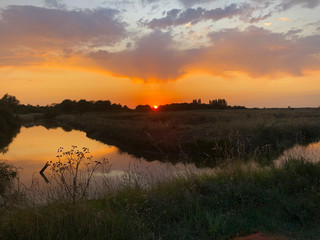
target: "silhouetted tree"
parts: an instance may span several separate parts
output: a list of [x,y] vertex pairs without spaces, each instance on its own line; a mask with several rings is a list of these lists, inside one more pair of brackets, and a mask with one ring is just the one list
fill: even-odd
[[146,111],[144,112],[148,111],[152,111],[152,108],[148,105],[139,105],[134,109],[137,111]]
[[67,99],[65,100],[64,100],[59,104],[58,105],[59,108],[63,111],[67,112],[71,112],[71,111],[75,110],[75,108],[76,102],[74,101],[69,100],[71,99]]
[[16,111],[20,103],[18,99],[14,96],[7,94],[6,94],[1,98],[0,102],[5,105],[6,105],[14,111]]

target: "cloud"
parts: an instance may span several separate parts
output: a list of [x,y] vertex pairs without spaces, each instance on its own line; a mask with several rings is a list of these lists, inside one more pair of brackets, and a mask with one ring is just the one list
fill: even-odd
[[282,10],[287,10],[297,5],[301,5],[303,7],[312,9],[315,8],[320,5],[320,0],[282,0],[278,7]]
[[111,9],[82,10],[70,11],[58,9],[51,9],[29,6],[11,6],[1,12],[0,26],[1,38],[0,47],[3,46],[13,47],[14,45],[38,48],[51,46],[80,45],[85,43],[100,44],[110,44],[118,40],[125,35],[124,23],[120,22],[117,18],[118,11]]
[[282,17],[277,20],[279,21],[285,22],[291,20],[290,18],[286,17]]
[[259,77],[263,76],[276,77],[282,74],[297,76],[303,75],[305,70],[315,70],[320,68],[320,59],[315,56],[320,53],[320,35],[306,37],[288,36],[286,34],[276,33],[260,28],[251,26],[243,31],[236,29],[231,29],[210,34],[211,46],[202,48],[187,50],[179,50],[173,47],[174,43],[170,35],[166,33],[156,30],[151,34],[140,39],[136,48],[131,50],[115,53],[109,53],[105,51],[94,52],[90,56],[100,67],[117,76],[121,76],[136,79],[141,79],[145,81],[165,81],[179,79],[185,74],[195,71],[200,71],[210,73],[214,75],[226,76],[231,72],[241,72],[253,77]]
[[141,0],[141,2],[143,5],[153,3],[159,2],[159,0]]
[[90,56],[98,65],[117,76],[123,76],[136,79],[141,79],[145,81],[160,81],[175,80],[184,74],[182,67],[189,62],[193,55],[188,51],[183,51],[175,50],[173,46],[174,44],[169,34],[156,30],[150,34],[141,38],[138,42],[136,48],[132,50],[114,53],[110,53],[106,51],[100,51],[92,53]]
[[215,0],[179,0],[179,1],[183,6],[188,8],[193,6],[197,4],[201,4],[213,2],[217,1]]
[[125,29],[126,24],[119,19],[119,12],[112,9],[80,10],[50,9],[27,6],[11,6],[1,11],[0,26],[1,37],[0,46],[0,66],[29,65],[40,63],[53,62],[57,59],[65,64],[71,63],[73,56],[81,58],[81,66],[85,67],[93,62],[97,66],[112,75],[147,81],[166,81],[179,79],[186,74],[196,71],[200,71],[222,76],[226,75],[230,72],[242,72],[253,77],[268,76],[273,77],[279,74],[285,74],[298,76],[305,74],[306,70],[320,69],[320,35],[308,36],[299,36],[299,29],[286,33],[274,33],[263,28],[249,27],[244,30],[232,29],[211,33],[207,36],[209,40],[208,46],[186,50],[175,46],[182,43],[175,43],[172,36],[157,29],[172,26],[197,22],[207,18],[216,20],[226,17],[238,16],[245,19],[249,10],[243,10],[241,5],[232,4],[226,7],[208,10],[202,8],[192,9],[174,9],[166,13],[164,20],[152,23],[149,28],[156,28],[152,32],[138,39],[127,39],[130,43],[125,50],[119,52],[97,51],[89,46],[95,46],[104,47],[123,40],[128,34]]
[[320,31],[320,21],[315,22],[311,23],[310,23],[305,26],[311,26],[315,27],[316,31]]
[[46,6],[56,8],[65,8],[65,4],[62,4],[64,3],[60,0],[44,0]]
[[244,31],[234,29],[217,33],[212,33],[210,36],[213,42],[212,46],[205,50],[205,54],[199,61],[199,68],[203,68],[217,74],[221,74],[225,71],[237,71],[246,73],[251,76],[255,77],[264,76],[276,76],[279,74],[285,74],[298,76],[303,75],[305,70],[317,69],[320,65],[320,59],[314,56],[320,53],[320,35],[299,38],[299,37],[289,39],[286,34],[276,33],[260,28],[251,26]]
[[65,56],[65,49],[70,49],[74,48],[78,51],[87,46],[100,46],[109,45],[121,39],[126,35],[125,24],[117,19],[117,10],[108,9],[86,10],[69,11],[60,9],[51,9],[29,6],[11,6],[1,11],[0,25],[1,39],[0,44],[1,60],[0,65],[13,64],[19,65],[22,64],[29,64],[36,62],[46,61],[50,58],[57,57],[59,51]]
[[146,26],[152,29],[159,28],[164,28],[174,26],[183,25],[189,23],[195,24],[201,21],[206,20],[210,20],[217,21],[221,19],[228,18],[232,18],[236,16],[240,16],[243,20],[246,19],[251,22],[259,21],[266,18],[271,15],[269,14],[265,15],[261,17],[254,18],[250,17],[254,9],[248,4],[240,4],[242,5],[235,4],[231,4],[223,8],[217,8],[209,10],[200,7],[195,9],[193,8],[189,8],[184,10],[178,9],[173,9],[167,12],[165,17],[161,18],[155,18],[150,21],[143,22],[142,25]]
[[287,36],[289,37],[300,33],[304,30],[300,29],[291,29],[293,30],[289,30],[286,34],[286,36]]

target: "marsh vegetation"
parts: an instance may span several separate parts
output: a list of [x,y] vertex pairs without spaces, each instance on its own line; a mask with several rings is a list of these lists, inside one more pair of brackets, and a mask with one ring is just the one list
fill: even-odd
[[75,204],[67,200],[54,201],[44,205],[36,205],[28,203],[12,204],[1,209],[0,235],[1,239],[230,239],[239,236],[257,232],[280,233],[291,239],[318,239],[320,218],[319,200],[320,182],[320,163],[311,163],[301,160],[290,160],[282,168],[268,167],[263,167],[253,162],[247,163],[235,163],[207,174],[197,175],[181,176],[165,183],[154,184],[151,188],[145,189],[135,185],[129,185],[114,192],[106,192],[105,196],[98,199],[78,199]]
[[160,159],[164,161],[179,162],[193,162],[199,167],[208,166],[213,167],[232,159],[238,158],[247,161],[254,158],[264,164],[268,164],[286,149],[296,144],[305,144],[319,140],[320,132],[320,109],[241,109],[231,110],[202,110],[167,112],[101,113],[69,114],[60,115],[56,118],[60,123],[86,132],[89,137],[96,139],[105,143],[118,146],[121,150],[151,160]]
[[[67,129],[78,129],[86,132],[88,136],[108,144],[118,146],[120,150],[151,161],[157,159],[164,162],[181,163],[193,163],[198,167],[212,167],[209,171],[195,172],[181,171],[177,174],[161,181],[154,181],[151,176],[149,185],[141,184],[137,172],[128,172],[116,189],[106,180],[104,187],[99,189],[99,196],[89,197],[88,186],[95,181],[93,174],[100,164],[99,159],[86,156],[88,149],[67,151],[59,150],[57,161],[51,163],[52,176],[57,182],[54,191],[48,190],[49,195],[41,203],[26,192],[38,189],[19,189],[13,184],[19,171],[8,163],[0,163],[1,176],[0,183],[1,204],[0,211],[0,239],[232,239],[236,237],[258,232],[284,235],[291,239],[318,239],[320,219],[320,163],[311,161],[302,157],[287,158],[280,166],[273,161],[286,149],[298,144],[306,144],[319,141],[320,135],[320,109],[204,109],[186,111],[139,111],[61,112],[57,114],[33,113],[32,117],[24,115],[20,118],[24,125],[45,124],[47,128],[61,126]],[[5,106],[6,111],[11,111],[9,115],[2,114],[5,129],[14,129],[19,125],[19,121],[12,113],[13,108]],[[81,179],[79,169],[81,162],[89,163]],[[66,157],[67,162],[61,161]]]

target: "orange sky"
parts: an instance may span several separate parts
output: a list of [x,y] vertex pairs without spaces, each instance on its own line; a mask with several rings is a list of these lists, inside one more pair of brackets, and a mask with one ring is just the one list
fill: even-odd
[[[256,0],[246,1],[232,1],[228,4],[223,1],[190,1],[176,0],[165,6],[159,1],[145,1],[141,6],[136,3],[132,7],[132,11],[123,11],[130,3],[123,1],[117,5],[99,5],[99,1],[93,1],[94,6],[89,8],[84,1],[80,1],[77,9],[71,1],[35,1],[34,5],[18,5],[12,6],[10,1],[0,3],[0,30],[1,34],[0,51],[0,95],[7,93],[14,95],[24,104],[38,104],[43,105],[60,102],[65,99],[107,100],[134,108],[138,104],[158,105],[175,102],[191,102],[194,98],[207,102],[211,99],[224,98],[232,105],[244,105],[248,107],[320,107],[320,19],[317,13],[320,9],[320,0],[306,2],[297,0],[291,1],[275,1],[267,6]],[[140,9],[137,14],[135,8]]]

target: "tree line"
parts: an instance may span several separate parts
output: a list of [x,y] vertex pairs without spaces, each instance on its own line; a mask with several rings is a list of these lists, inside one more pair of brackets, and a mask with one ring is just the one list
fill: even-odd
[[[226,100],[224,99],[219,99],[209,100],[209,104],[202,103],[201,99],[195,99],[190,103],[175,103],[163,105],[161,105],[155,110],[158,111],[170,111],[191,110],[195,110],[216,109],[245,109],[245,107],[243,106],[230,106],[228,105]],[[135,110],[138,111],[154,111],[155,109],[148,105],[138,105]]]
[[[155,109],[149,105],[138,105],[135,109],[131,109],[124,105],[113,103],[109,100],[89,101],[82,99],[78,101],[74,100],[66,99],[59,103],[44,106],[25,105],[20,103],[15,96],[5,94],[0,101],[3,104],[7,106],[14,112],[19,114],[34,113],[43,113],[49,117],[53,117],[65,113],[73,113],[96,112],[106,112],[110,111],[117,112],[129,112],[134,111],[143,112],[154,111]],[[209,104],[202,103],[200,99],[196,99],[189,103],[176,103],[161,105],[158,107],[157,111],[171,111],[190,110],[213,109],[239,109],[246,108],[243,106],[232,106],[228,105],[226,99],[217,99],[209,100]]]

